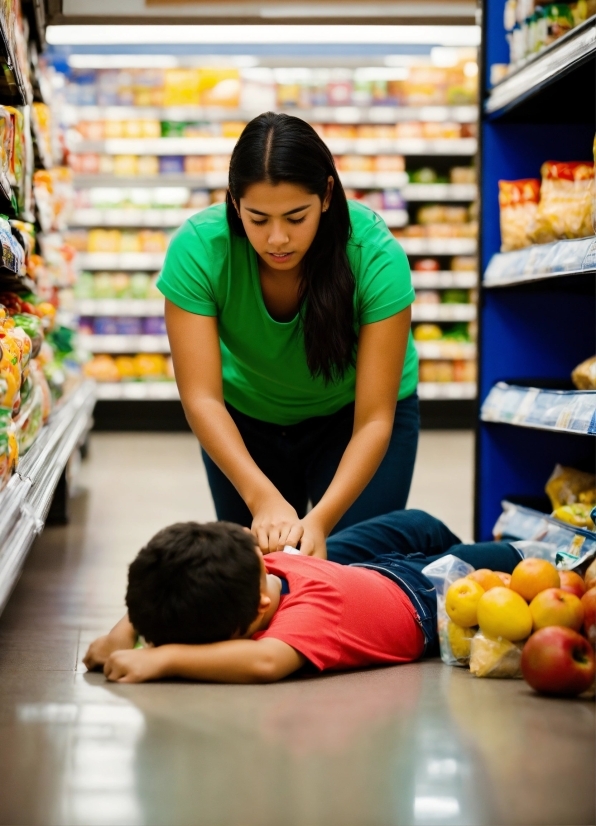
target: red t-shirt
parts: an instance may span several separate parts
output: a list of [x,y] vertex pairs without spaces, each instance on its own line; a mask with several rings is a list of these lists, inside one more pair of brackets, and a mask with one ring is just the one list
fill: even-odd
[[280,604],[267,629],[256,633],[253,639],[275,638],[293,647],[321,670],[359,667],[373,664],[411,662],[422,655],[424,638],[413,604],[399,586],[378,572],[363,568],[340,565],[326,560],[278,552],[264,556],[267,572],[287,579],[290,593],[281,596]]

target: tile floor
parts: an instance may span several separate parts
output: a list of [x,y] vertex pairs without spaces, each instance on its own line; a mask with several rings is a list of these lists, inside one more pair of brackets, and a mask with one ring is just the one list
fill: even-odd
[[[86,674],[80,661],[88,641],[122,615],[126,565],[143,542],[168,521],[213,518],[199,453],[192,439],[184,435],[95,435],[90,458],[84,465],[69,527],[47,529],[33,548],[20,581],[0,621],[0,826],[335,826],[473,826],[517,824],[594,825],[596,808],[594,703],[537,698],[521,681],[479,680],[437,661],[330,676],[291,679],[273,686],[218,686],[170,683],[129,686],[108,685],[100,674]],[[471,537],[471,433],[424,433],[410,505],[427,509],[446,520],[465,540]]]

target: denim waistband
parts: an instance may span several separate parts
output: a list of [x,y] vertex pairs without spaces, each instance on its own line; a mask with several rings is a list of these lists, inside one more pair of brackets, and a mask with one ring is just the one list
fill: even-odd
[[437,604],[436,591],[430,580],[417,569],[414,564],[410,564],[405,560],[396,560],[392,558],[380,557],[374,562],[352,563],[351,567],[361,567],[374,570],[389,578],[403,590],[413,604],[425,641],[423,654],[436,647],[438,641],[437,620]]

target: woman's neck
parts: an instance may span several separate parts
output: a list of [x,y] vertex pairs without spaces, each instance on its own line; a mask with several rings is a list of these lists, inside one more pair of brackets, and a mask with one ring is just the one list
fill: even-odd
[[300,267],[285,271],[274,270],[263,261],[259,259],[259,278],[263,300],[267,310],[271,317],[280,322],[286,322],[292,320],[298,312],[300,301],[299,297],[300,287]]

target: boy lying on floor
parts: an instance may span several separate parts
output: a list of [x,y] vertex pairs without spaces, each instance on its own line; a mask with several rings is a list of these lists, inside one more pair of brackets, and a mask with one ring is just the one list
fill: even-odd
[[[281,552],[263,556],[250,533],[232,523],[178,523],[157,533],[130,565],[126,602],[129,613],[108,634],[92,643],[83,661],[89,670],[102,667],[109,681],[134,682],[176,677],[195,680],[238,683],[274,682],[309,664],[322,671],[415,661],[425,653],[436,653],[436,593],[429,579],[420,572],[429,562],[450,553],[477,567],[512,573],[522,554],[508,543],[494,542],[465,545],[440,521],[420,510],[394,511],[340,531],[327,540],[328,560]],[[140,634],[150,647],[133,649]]]

